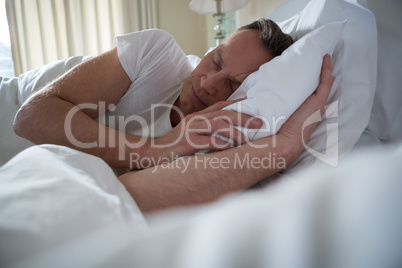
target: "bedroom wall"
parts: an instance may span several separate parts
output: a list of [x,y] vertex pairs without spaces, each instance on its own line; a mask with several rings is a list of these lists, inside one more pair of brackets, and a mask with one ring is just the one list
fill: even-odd
[[261,18],[266,17],[276,9],[278,8],[286,2],[286,0],[249,0],[245,6],[241,9],[239,11],[239,21],[240,25],[248,24],[254,20]]
[[205,15],[200,15],[190,10],[189,6],[190,0],[158,0],[158,28],[165,30],[173,36],[186,54],[193,54],[202,57],[208,49],[207,38],[207,24]]

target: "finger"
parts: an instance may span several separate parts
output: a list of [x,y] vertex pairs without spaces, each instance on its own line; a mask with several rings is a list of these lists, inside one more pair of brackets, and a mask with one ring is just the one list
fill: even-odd
[[199,151],[204,150],[225,150],[233,147],[233,145],[227,141],[223,140],[211,135],[201,135],[194,138],[189,142],[190,146]]
[[211,145],[210,149],[220,151],[228,149],[235,147],[234,146],[233,144],[227,141],[223,140],[220,138],[215,136],[211,136]]
[[215,131],[214,131],[212,135],[214,136],[219,135],[221,138],[222,136],[224,140],[226,139],[236,144],[244,144],[249,141],[248,140],[247,136],[244,135],[242,131],[232,125],[228,124],[227,125],[226,127],[220,127]]
[[326,103],[328,97],[332,86],[333,84],[332,69],[330,59],[330,55],[326,54],[323,59],[323,61],[320,78],[320,83],[316,91],[316,95],[318,99],[322,102]]
[[212,115],[214,120],[223,120],[234,126],[244,127],[254,129],[260,128],[262,125],[262,120],[258,118],[252,116],[248,114],[227,110],[223,110],[212,113]]
[[263,124],[262,120],[258,118],[244,113],[240,113],[235,111],[225,110],[219,110],[217,111],[216,111],[205,114],[195,115],[201,120],[211,120],[220,121],[218,120],[226,121],[228,124],[236,126],[249,128],[254,129],[260,128]]
[[223,137],[233,141],[238,144],[243,144],[248,142],[247,137],[238,129],[234,126],[230,119],[223,117],[217,119],[215,118],[210,120],[205,118],[202,120],[197,120],[195,116],[194,119],[191,123],[190,121],[187,129],[188,133],[193,133],[196,135],[215,135],[217,134],[223,136]]

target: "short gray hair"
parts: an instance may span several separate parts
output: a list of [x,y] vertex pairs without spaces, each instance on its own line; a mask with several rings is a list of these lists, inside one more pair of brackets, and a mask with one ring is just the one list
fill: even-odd
[[238,31],[247,30],[259,30],[259,36],[261,40],[265,46],[272,53],[274,57],[281,55],[283,51],[287,49],[288,47],[294,43],[294,42],[291,36],[283,32],[279,26],[273,21],[269,19],[260,19],[248,24],[243,26],[238,29]]

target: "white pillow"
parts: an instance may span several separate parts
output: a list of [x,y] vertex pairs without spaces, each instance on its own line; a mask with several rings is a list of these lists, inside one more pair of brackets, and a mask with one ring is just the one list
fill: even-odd
[[269,136],[275,134],[290,116],[318,86],[323,57],[326,54],[332,54],[342,32],[344,22],[334,22],[323,26],[306,35],[284,51],[282,55],[275,58],[268,63],[261,66],[259,70],[248,77],[229,99],[248,98],[238,103],[232,104],[224,109],[233,110],[256,116],[262,119],[265,124],[259,130],[255,130],[244,128],[240,128],[245,135],[251,140]]
[[[308,33],[328,23],[346,20],[340,39],[334,50],[331,60],[333,69],[334,83],[328,101],[330,105],[324,118],[318,125],[307,144],[306,149],[294,164],[284,172],[290,174],[307,166],[326,164],[337,167],[339,157],[350,151],[356,143],[368,123],[373,100],[376,82],[377,46],[377,33],[375,17],[367,8],[361,5],[365,0],[351,3],[341,0],[312,0],[303,10],[291,18],[278,24],[283,30],[297,40]],[[282,66],[282,70],[286,73],[288,66]],[[270,80],[265,80],[266,84],[275,83]],[[272,61],[265,64],[269,65]]]
[[279,24],[284,31],[296,38],[327,23],[334,21],[347,20],[339,43],[335,48],[332,58],[333,75],[335,79],[328,101],[331,106],[331,112],[327,112],[325,119],[319,123],[306,147],[306,149],[293,166],[293,171],[312,165],[329,164],[336,167],[340,157],[350,151],[358,140],[368,124],[376,86],[377,64],[377,30],[375,17],[371,11],[366,8],[365,0],[351,2],[340,0],[312,0],[302,11],[293,17]]

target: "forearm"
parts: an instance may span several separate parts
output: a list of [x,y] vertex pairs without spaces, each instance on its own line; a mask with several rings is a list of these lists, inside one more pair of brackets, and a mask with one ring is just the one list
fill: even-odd
[[168,148],[156,150],[150,146],[149,139],[135,136],[100,125],[96,120],[109,106],[117,103],[131,85],[131,81],[121,65],[116,48],[109,51],[82,63],[61,76],[56,80],[32,96],[24,104],[18,112],[14,121],[14,129],[17,134],[37,144],[50,143],[68,146],[102,158],[111,166],[125,168],[143,168],[131,159],[136,158],[150,157],[157,155],[165,158],[169,155]]
[[17,113],[14,123],[14,129],[16,134],[29,140],[36,144],[54,144],[66,146],[100,157],[113,167],[126,168],[141,168],[134,162],[130,160],[130,154],[145,155],[151,154],[146,150],[146,146],[134,146],[144,139],[104,126],[80,110],[73,104],[57,97],[48,95],[45,97],[41,95],[47,93],[39,93],[31,98]]
[[[293,150],[300,151],[300,145],[290,144],[280,147],[276,146],[276,137],[271,137],[225,151],[179,159],[175,162],[138,172],[128,173],[119,178],[144,213],[164,208],[187,205],[200,204],[210,202],[226,194],[244,190],[252,186],[263,179],[279,171],[289,165],[296,159]],[[266,146],[262,148],[255,148],[255,145]]]

